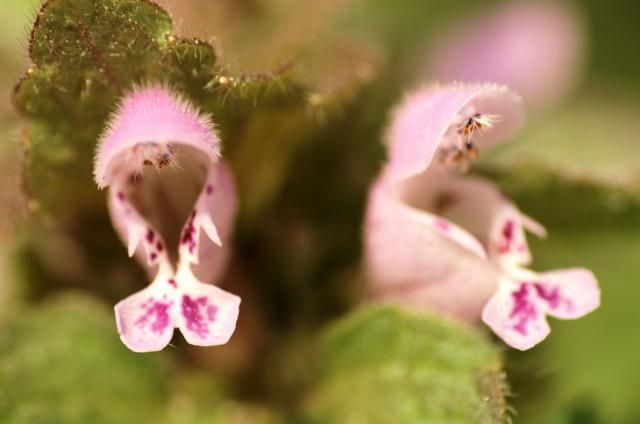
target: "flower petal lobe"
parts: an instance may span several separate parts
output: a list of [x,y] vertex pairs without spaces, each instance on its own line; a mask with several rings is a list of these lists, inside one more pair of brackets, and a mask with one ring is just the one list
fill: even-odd
[[127,347],[136,352],[149,352],[162,350],[171,340],[175,324],[175,307],[174,296],[175,288],[166,281],[158,279],[147,288],[132,295],[118,303],[115,307],[116,322],[120,338]]
[[212,285],[201,283],[191,276],[186,278],[188,280],[178,278],[179,289],[177,324],[187,342],[194,345],[205,346],[221,345],[227,343],[234,331],[239,312],[240,298],[217,287]]

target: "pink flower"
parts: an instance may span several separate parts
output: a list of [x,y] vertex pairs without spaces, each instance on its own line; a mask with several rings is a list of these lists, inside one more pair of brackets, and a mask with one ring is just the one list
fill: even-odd
[[409,307],[428,310],[471,323],[481,318],[506,342],[517,349],[528,349],[543,340],[549,332],[546,315],[567,319],[580,317],[599,306],[599,290],[594,276],[588,270],[574,269],[538,274],[525,268],[532,260],[526,240],[525,229],[544,237],[544,228],[523,214],[489,182],[479,177],[465,177],[451,168],[464,168],[484,149],[513,135],[523,123],[522,103],[513,92],[501,86],[476,84],[435,86],[423,89],[409,96],[395,109],[387,135],[389,162],[370,190],[365,230],[365,262],[370,294],[373,299],[396,302]]
[[579,15],[564,3],[547,1],[520,1],[505,3],[463,21],[439,41],[429,57],[427,75],[439,80],[494,81],[508,85],[521,93],[529,106],[541,106],[556,101],[565,95],[577,79],[583,61],[584,29]]
[[100,139],[94,170],[96,182],[100,188],[109,187],[108,206],[114,227],[128,248],[129,256],[135,256],[154,279],[148,287],[115,305],[117,328],[123,343],[135,352],[160,351],[170,342],[175,327],[179,327],[188,343],[205,346],[225,344],[234,333],[241,298],[201,281],[216,281],[221,273],[229,251],[222,244],[227,242],[232,229],[236,200],[230,170],[220,159],[220,142],[210,118],[202,115],[189,103],[165,87],[154,86],[135,89],[125,96]]

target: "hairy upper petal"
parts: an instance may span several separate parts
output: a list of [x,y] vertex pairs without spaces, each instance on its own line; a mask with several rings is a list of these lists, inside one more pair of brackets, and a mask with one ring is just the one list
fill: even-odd
[[217,161],[220,151],[220,142],[210,117],[203,115],[189,102],[166,87],[158,86],[136,87],[123,98],[116,111],[111,117],[110,121],[100,139],[95,161],[94,174],[96,182],[101,189],[111,183],[113,174],[119,167],[126,166],[132,169],[138,169],[142,163],[126,163],[150,159],[144,155],[144,150],[150,148],[150,144],[156,148],[161,155],[165,146],[174,143],[190,146],[202,152],[209,162]]
[[476,141],[479,147],[486,147],[505,140],[516,132],[523,123],[524,115],[519,96],[505,87],[494,84],[456,84],[434,85],[412,92],[394,109],[385,139],[388,146],[388,177],[395,180],[407,178],[422,172],[430,165],[436,151],[447,133],[470,115],[479,113],[500,117],[491,130],[477,134]]

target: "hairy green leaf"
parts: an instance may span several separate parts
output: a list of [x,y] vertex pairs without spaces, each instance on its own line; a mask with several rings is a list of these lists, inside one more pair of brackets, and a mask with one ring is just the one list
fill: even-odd
[[392,422],[413,423],[433,422],[460,423],[496,423],[508,420],[505,402],[505,380],[500,371],[500,359],[495,349],[485,338],[457,325],[426,316],[414,315],[390,308],[374,308],[357,312],[331,328],[322,341],[318,355],[318,380],[306,403],[304,413],[309,423],[388,423]]
[[146,422],[160,414],[154,407],[167,399],[166,385],[162,380],[162,368],[157,358],[132,355],[120,342],[114,332],[110,317],[104,306],[85,297],[73,295],[59,298],[38,309],[22,310],[2,332],[0,340],[0,421],[4,423],[28,423]]

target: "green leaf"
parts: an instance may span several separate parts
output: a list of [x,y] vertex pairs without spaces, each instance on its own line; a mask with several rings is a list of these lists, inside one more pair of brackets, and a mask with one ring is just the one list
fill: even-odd
[[114,328],[111,315],[104,306],[83,296],[68,295],[46,303],[42,307],[18,311],[10,324],[3,328],[0,338],[0,421],[4,423],[82,423],[95,422],[106,423],[147,422],[162,416],[156,406],[165,402],[168,396],[166,382],[162,379],[163,368],[156,357],[131,354],[120,342]]
[[467,423],[471,422],[488,423],[504,422],[508,419],[505,403],[505,385],[500,369],[500,359],[495,349],[484,337],[458,325],[427,316],[414,315],[390,308],[373,308],[358,311],[332,327],[322,339],[317,356],[317,381],[304,406],[304,415],[309,423],[417,423],[430,422]]
[[222,385],[219,381],[200,371],[194,371],[180,376],[172,381],[172,396],[167,405],[166,421],[161,422],[168,424],[274,424],[283,422],[274,411],[261,405],[235,401],[225,397]]
[[[523,134],[513,141],[500,146],[495,152],[488,152],[480,163],[479,171],[497,181],[503,191],[514,200],[521,210],[547,226],[558,228],[586,229],[640,226],[640,174],[636,158],[640,153],[640,146],[635,141],[634,120],[640,110],[640,104],[636,101],[625,100],[622,96],[590,95],[582,97],[552,115],[534,119],[525,126]],[[608,110],[606,120],[602,115],[603,108]]]
[[551,173],[564,178],[587,181],[607,187],[628,189],[640,187],[640,173],[637,158],[640,154],[640,146],[637,142],[635,122],[640,111],[640,102],[623,95],[615,95],[608,92],[584,95],[552,114],[535,118],[526,124],[523,134],[512,141],[503,145],[495,152],[489,153],[485,165],[489,167],[498,166],[509,169],[516,173],[523,166],[534,166],[547,173]]
[[514,167],[507,166],[483,167],[481,172],[497,182],[503,192],[518,205],[519,209],[548,227],[579,230],[588,229],[620,227],[632,228],[640,225],[640,187],[618,187],[586,179],[557,174],[546,169],[542,166],[531,163]]

